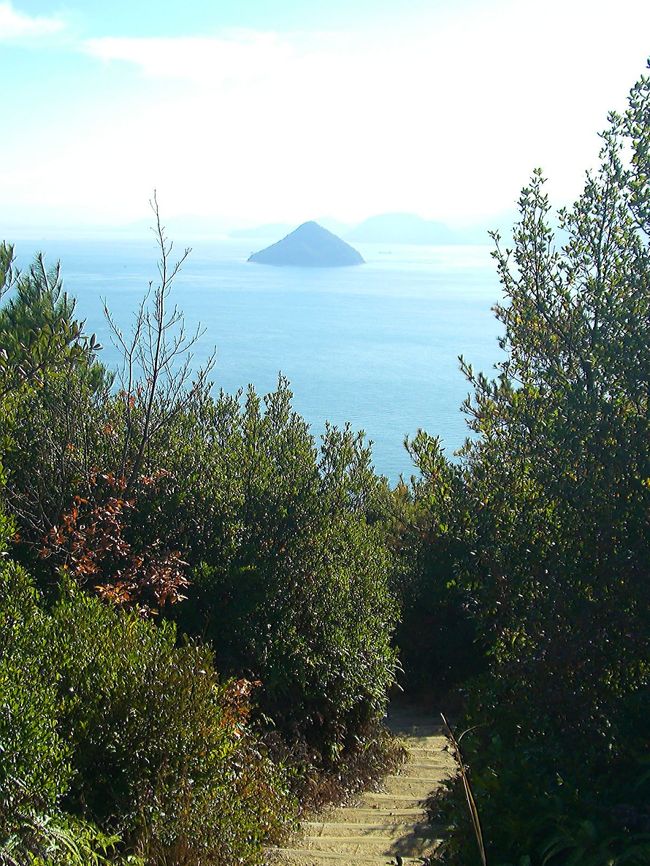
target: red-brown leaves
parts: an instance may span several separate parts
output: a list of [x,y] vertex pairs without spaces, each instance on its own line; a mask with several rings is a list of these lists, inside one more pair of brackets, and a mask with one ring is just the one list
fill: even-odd
[[245,678],[241,678],[228,683],[223,698],[224,713],[223,722],[228,728],[232,728],[237,738],[242,734],[249,717],[251,708],[250,697],[254,689],[262,685],[259,680],[252,681]]
[[125,498],[125,481],[110,474],[95,475],[92,480],[92,498],[75,497],[71,506],[47,535],[41,553],[42,558],[51,558],[81,584],[91,584],[101,597],[116,604],[138,606],[143,613],[150,613],[166,604],[173,604],[184,599],[181,591],[189,584],[185,572],[187,565],[178,551],[167,550],[160,539],[147,542],[146,546],[138,545],[131,530],[132,518],[137,509],[138,487],[141,494],[154,487],[161,473],[139,479],[136,492]]

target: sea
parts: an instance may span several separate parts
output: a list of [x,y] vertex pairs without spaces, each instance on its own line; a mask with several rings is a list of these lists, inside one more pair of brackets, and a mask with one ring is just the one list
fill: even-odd
[[[170,300],[183,312],[188,332],[200,325],[204,332],[194,350],[194,365],[201,365],[216,348],[216,362],[211,375],[215,390],[234,392],[252,383],[261,395],[275,389],[280,373],[288,379],[294,395],[294,408],[308,421],[317,442],[327,422],[363,430],[371,442],[375,469],[394,483],[415,471],[403,444],[406,436],[413,437],[420,428],[440,437],[451,459],[469,434],[461,405],[471,388],[458,367],[460,354],[477,369],[490,375],[501,356],[497,341],[502,329],[491,308],[502,296],[489,246],[356,245],[367,263],[354,267],[323,269],[276,267],[246,262],[250,253],[277,239],[241,239],[195,242],[174,283]],[[17,260],[23,267],[37,251],[43,252],[49,264],[60,260],[66,292],[76,299],[78,315],[103,346],[99,358],[110,368],[120,361],[102,310],[105,301],[118,325],[128,332],[136,310],[150,284],[158,284],[157,249],[153,240],[113,239],[49,240],[41,238],[16,243]],[[184,250],[172,249],[172,259]]]

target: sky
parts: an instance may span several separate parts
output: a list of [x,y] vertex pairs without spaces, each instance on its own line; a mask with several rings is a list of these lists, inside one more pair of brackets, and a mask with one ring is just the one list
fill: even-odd
[[650,51],[650,2],[643,0],[495,0],[373,0],[115,0],[0,0],[0,94],[3,122],[0,137],[0,231],[127,225],[149,218],[148,202],[155,188],[166,218],[196,217],[226,228],[273,222],[295,223],[325,215],[350,224],[384,212],[412,212],[453,225],[479,223],[511,209],[533,168],[542,166],[553,202],[567,204],[579,194],[586,168],[594,164],[609,109],[623,109],[628,90],[644,71]]

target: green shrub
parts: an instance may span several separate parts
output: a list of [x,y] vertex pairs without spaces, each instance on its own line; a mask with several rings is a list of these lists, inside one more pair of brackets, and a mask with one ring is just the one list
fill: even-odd
[[472,596],[457,578],[457,563],[468,555],[466,498],[460,468],[445,457],[439,440],[420,430],[414,439],[406,441],[406,446],[418,472],[409,485],[400,482],[392,493],[391,547],[396,554],[392,585],[400,603],[400,617],[395,636],[402,667],[401,681],[412,700],[418,695],[425,699],[448,700],[451,692],[469,677],[484,669],[486,642],[480,638],[472,609]]
[[391,562],[382,522],[375,518],[382,485],[371,469],[369,449],[349,430],[327,429],[319,452],[304,420],[293,412],[288,384],[281,380],[278,390],[261,401],[251,388],[242,406],[239,398],[222,395],[218,401],[206,403],[192,430],[182,427],[185,447],[171,454],[170,497],[158,505],[159,512],[169,513],[167,538],[184,531],[187,545],[179,544],[194,567],[188,601],[174,610],[185,630],[207,636],[214,645],[220,669],[233,674],[243,672],[262,683],[257,697],[262,710],[289,739],[305,738],[318,760],[334,761],[344,749],[353,748],[374,720],[382,716],[396,661],[390,642],[397,611],[387,583]]
[[[630,866],[642,866],[650,861],[650,780],[646,753],[641,752],[625,761],[602,762],[600,767],[585,765],[591,746],[568,751],[551,713],[544,718],[539,708],[525,716],[523,706],[489,680],[474,683],[469,719],[482,719],[484,723],[463,738],[462,747],[481,821],[488,861],[491,866]],[[480,866],[478,850],[460,778],[447,783],[446,790],[432,805],[432,818],[451,829],[444,847],[444,862]],[[534,714],[542,729],[530,729],[530,719]]]
[[74,775],[65,801],[70,810],[93,818],[102,828],[119,830],[129,849],[142,854],[147,862],[185,862],[195,864],[259,862],[263,838],[279,834],[292,809],[282,773],[258,751],[246,728],[246,694],[237,695],[237,684],[220,684],[208,648],[189,643],[177,647],[175,625],[164,621],[158,625],[113,608],[69,586],[53,610],[50,655],[54,669],[60,672],[60,690],[64,699],[60,726],[70,747]]
[[113,852],[119,839],[103,833],[90,823],[63,813],[61,805],[73,775],[70,746],[60,729],[61,700],[58,678],[50,666],[50,623],[31,580],[15,563],[6,560],[0,572],[0,862],[9,866],[28,864],[48,866],[91,866],[105,862],[104,856]]
[[39,606],[39,598],[30,580],[20,568],[13,563],[5,561],[0,571],[0,844],[12,835],[18,833],[28,820],[55,811],[71,780],[70,749],[58,731],[58,719],[60,703],[56,680],[51,679],[46,664],[48,650],[47,631],[47,618]]
[[[10,277],[12,291],[0,308],[0,456],[6,475],[3,495],[14,518],[20,541],[13,546],[13,557],[25,566],[41,588],[45,588],[38,552],[44,536],[60,518],[62,510],[71,504],[74,493],[88,494],[88,483],[92,468],[104,463],[99,457],[103,442],[101,418],[112,378],[97,361],[95,353],[100,347],[93,336],[87,339],[83,332],[83,323],[75,319],[75,304],[64,291],[59,266],[47,270],[42,256],[38,256],[31,267]],[[2,295],[3,256],[13,256],[13,248],[0,244],[0,299]]]
[[147,863],[228,864],[261,862],[262,841],[279,838],[294,812],[285,774],[266,757],[247,726],[249,688],[245,681],[219,684],[209,649],[188,643],[177,647],[175,626],[167,622],[158,626],[133,614],[114,609],[68,585],[50,615],[45,612],[32,582],[19,567],[9,561],[0,572],[0,858],[1,862],[55,866],[81,866],[122,861],[119,851],[137,853]]
[[[470,517],[466,526],[467,554],[456,561],[456,574],[474,603],[477,625],[489,647],[490,672],[470,686],[467,726],[478,726],[465,745],[490,863],[553,866],[648,862],[647,750],[650,739],[650,669],[647,638],[650,631],[649,534],[650,347],[650,150],[650,79],[644,77],[632,90],[627,114],[610,118],[597,171],[588,174],[583,193],[571,209],[559,215],[565,245],[556,242],[540,171],[522,192],[512,251],[501,247],[497,236],[495,255],[506,299],[495,311],[505,329],[501,343],[506,355],[493,382],[465,367],[476,393],[466,405],[476,437],[464,450],[463,495]],[[470,838],[461,825],[462,798],[456,793],[450,862],[473,863]]]
[[[0,417],[1,451],[8,478],[6,497],[17,519],[20,540],[13,552],[35,577],[43,591],[56,585],[57,568],[67,565],[74,577],[114,599],[159,608],[184,588],[186,562],[193,581],[190,601],[177,614],[183,630],[211,640],[222,672],[262,680],[257,703],[289,738],[304,737],[319,758],[329,761],[363,737],[365,728],[382,716],[395,665],[391,641],[397,610],[387,584],[391,562],[380,515],[384,484],[372,472],[369,448],[348,429],[328,428],[319,450],[305,422],[293,412],[286,381],[263,402],[251,388],[242,406],[241,395],[210,398],[203,373],[193,387],[172,362],[138,385],[126,375],[125,389],[109,395],[110,378],[94,359],[94,344],[85,342],[72,304],[62,292],[59,269],[47,274],[41,258],[16,284],[16,294],[0,310],[0,335],[12,333],[6,375],[25,365],[32,373],[17,380],[11,412]],[[156,312],[138,314],[142,336],[153,327],[173,353],[172,330],[161,311],[170,286],[158,290]],[[124,345],[126,367],[148,350]],[[60,350],[53,355],[37,336],[39,331],[55,340]],[[168,255],[161,236],[161,255]]]

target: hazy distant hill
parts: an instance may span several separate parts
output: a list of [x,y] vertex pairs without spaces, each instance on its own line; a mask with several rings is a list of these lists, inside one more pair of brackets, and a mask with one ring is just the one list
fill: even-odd
[[370,217],[351,230],[345,233],[346,239],[356,242],[380,243],[429,244],[445,244],[457,242],[457,237],[455,232],[442,223],[426,220],[416,214],[402,213],[390,213]]
[[[293,225],[284,223],[271,223],[257,226],[236,229],[229,231],[229,237],[234,239],[245,238],[256,238],[267,239],[280,236],[282,237],[290,233]],[[333,233],[340,236],[346,233],[350,230],[350,226],[334,218],[326,217],[315,219],[313,222]]]
[[364,260],[354,248],[315,222],[311,221],[303,224],[278,242],[250,256],[249,262],[281,266],[322,267],[336,267],[363,264]]
[[229,236],[234,239],[241,238],[270,238],[275,236],[288,234],[291,230],[291,226],[287,224],[277,223],[271,223],[258,226],[232,230],[229,232]]
[[487,231],[496,229],[507,233],[518,215],[513,211],[498,215],[484,222],[462,227],[451,227],[442,222],[425,219],[415,214],[405,213],[389,213],[370,217],[354,228],[342,233],[346,240],[353,242],[392,244],[417,244],[438,245],[461,244],[491,244]]
[[[503,234],[507,234],[517,217],[515,210],[499,214],[483,222],[461,227],[452,227],[440,221],[428,220],[416,214],[408,213],[389,213],[372,216],[355,226],[350,226],[330,217],[317,220],[317,224],[351,243],[448,245],[453,244],[491,244],[487,231],[497,228]],[[280,223],[230,231],[229,236],[233,238],[256,238],[265,239],[285,235],[290,232],[291,226]]]

